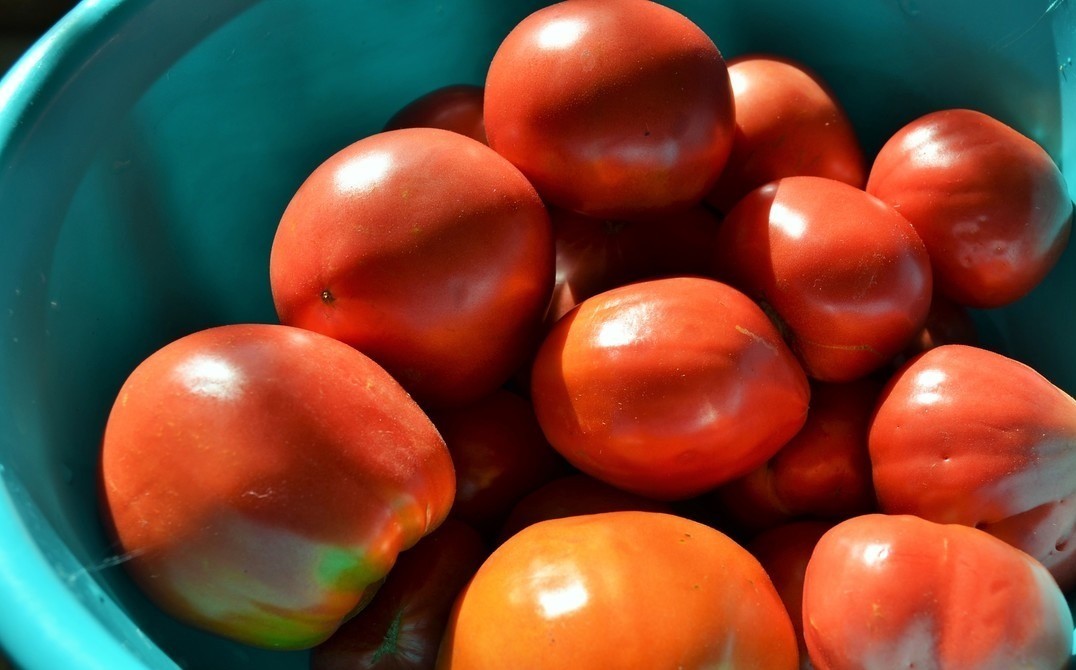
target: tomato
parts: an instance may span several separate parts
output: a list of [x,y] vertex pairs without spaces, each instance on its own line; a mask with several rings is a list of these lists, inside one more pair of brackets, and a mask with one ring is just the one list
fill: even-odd
[[760,529],[798,518],[806,517],[838,520],[872,511],[876,508],[872,482],[872,471],[867,444],[868,428],[883,383],[873,377],[840,384],[814,383],[811,387],[811,404],[804,427],[763,466],[719,488],[715,493],[726,516],[745,528]]
[[964,345],[946,345],[925,352],[897,373],[883,393],[869,432],[868,442],[878,500],[883,512],[916,515],[937,522],[989,527],[1001,523],[1005,537],[1046,565],[1065,589],[1076,585],[1076,543],[1068,542],[1076,528],[1076,517],[1071,499],[1076,493],[1076,401],[1026,365],[993,352]]
[[1072,646],[1073,620],[1060,589],[1043,567],[1026,554],[981,531],[966,526],[938,524],[912,516],[867,515],[844,521],[826,533],[819,541],[806,568],[803,592],[804,639],[816,670],[915,668],[943,668],[947,670],[1005,670],[1025,668],[1060,670],[1067,667]]
[[978,331],[974,321],[967,309],[940,294],[935,293],[922,330],[910,344],[906,353],[913,355],[946,344],[956,344],[977,345],[979,341]]
[[529,401],[509,391],[499,390],[486,397],[465,407],[433,412],[431,418],[445,441],[454,462],[456,473],[456,495],[452,514],[483,532],[495,532],[516,502],[525,495],[563,472],[567,467],[545,439]]
[[720,211],[728,212],[740,198],[756,188],[782,177],[809,175],[833,179],[860,188],[865,185],[867,172],[863,154],[851,123],[836,97],[817,75],[801,63],[771,55],[750,55],[729,60],[728,67],[735,107],[735,137],[730,157],[717,183],[706,199]]
[[269,270],[273,297],[281,322],[329,335],[354,346],[381,364],[424,406],[462,405],[486,395],[504,383],[527,354],[551,294],[554,262],[552,235],[547,211],[533,188],[514,166],[477,141],[440,129],[413,128],[377,134],[350,145],[321,164],[300,187],[282,216],[272,247]]
[[327,641],[312,650],[310,670],[423,670],[433,667],[453,602],[489,553],[477,532],[461,521],[450,518],[409,550],[401,553],[399,559],[368,606],[345,624]]
[[791,670],[797,667],[796,637],[784,606],[761,566],[747,551],[717,530],[680,517],[660,513],[627,511],[547,520],[521,530],[492,553],[456,601],[436,665],[441,670],[465,670],[490,668],[573,669],[639,668],[648,670],[726,667]]
[[438,128],[453,131],[481,142],[487,144],[483,118],[484,89],[480,86],[465,84],[455,84],[436,89],[409,103],[395,114],[385,123],[384,131],[418,127]]
[[925,247],[909,223],[885,203],[847,184],[819,177],[787,177],[760,188],[741,199],[726,218],[717,237],[716,274],[767,306],[785,328],[785,335],[810,376],[822,381],[841,382],[860,378],[886,364],[903,349],[922,327],[929,308],[932,286],[931,266]]
[[514,506],[503,525],[500,536],[502,540],[535,523],[550,519],[617,511],[642,511],[672,513],[670,505],[614,487],[584,474],[577,473],[552,480],[524,497]]
[[490,145],[522,170],[546,200],[557,206],[599,218],[636,219],[697,204],[713,185],[731,150],[734,127],[733,103],[726,65],[716,45],[698,26],[672,9],[644,0],[568,0],[540,9],[523,20],[506,37],[494,55],[487,74],[484,115]]
[[163,347],[140,364],[123,384],[107,421],[101,458],[105,519],[116,538],[128,571],[145,593],[166,611],[191,624],[252,645],[282,649],[306,648],[325,640],[349,614],[368,600],[401,551],[411,546],[445,519],[452,502],[455,482],[450,455],[432,423],[407,394],[381,367],[349,346],[319,334],[280,325],[230,325],[193,333]]
[[755,537],[745,546],[762,565],[782,600],[790,616],[797,638],[800,654],[800,667],[804,670],[812,669],[803,634],[803,587],[807,564],[819,539],[831,528],[831,524],[815,521],[801,521],[777,526]]
[[972,110],[954,109],[930,113],[911,122],[890,138],[879,152],[870,171],[867,190],[895,208],[914,225],[931,255],[938,291],[960,304],[987,309],[1008,304],[1027,294],[1057,262],[1071,233],[1073,206],[1062,174],[1047,152],[1029,138],[992,117]]
[[532,371],[532,399],[540,425],[553,447],[580,470],[620,488],[661,499],[688,498],[745,473],[763,463],[799,430],[806,418],[809,389],[805,375],[770,320],[746,295],[718,281],[697,277],[674,277],[634,283],[591,297],[557,322],[539,349]]
[[710,268],[709,250],[713,247],[719,225],[717,218],[705,208],[698,206],[685,211],[666,215],[653,222],[631,222],[596,219],[562,209],[551,209],[556,251],[556,280],[547,319],[550,325],[583,300],[604,291],[644,278],[675,274],[705,274]]

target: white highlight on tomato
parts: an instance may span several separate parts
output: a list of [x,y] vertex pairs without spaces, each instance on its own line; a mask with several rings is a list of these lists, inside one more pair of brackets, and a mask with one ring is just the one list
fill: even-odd
[[943,400],[943,395],[938,388],[946,381],[947,377],[945,372],[936,368],[932,368],[921,371],[916,375],[915,382],[916,392],[914,396],[914,401],[920,405],[931,405],[939,403]]
[[339,191],[350,193],[367,193],[372,191],[382,182],[392,166],[392,156],[385,152],[374,152],[348,162],[336,170],[333,176],[334,183]]
[[539,46],[544,49],[566,49],[572,47],[585,31],[585,23],[577,19],[566,18],[552,21],[542,28],[538,33],[537,38]]
[[890,551],[889,544],[873,543],[864,547],[863,552],[863,561],[868,565],[878,565],[884,562],[888,558]]
[[206,355],[197,355],[182,363],[177,369],[181,382],[191,393],[221,400],[234,400],[242,394],[243,380],[241,373],[226,360]]
[[807,223],[805,219],[800,213],[785,206],[781,203],[775,200],[771,205],[770,214],[770,220],[772,225],[779,230],[787,237],[791,239],[802,239],[806,233]]

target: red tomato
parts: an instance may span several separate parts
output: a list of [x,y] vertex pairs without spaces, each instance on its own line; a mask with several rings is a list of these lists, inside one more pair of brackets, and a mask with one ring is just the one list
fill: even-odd
[[775,527],[755,537],[745,546],[762,565],[786,607],[795,630],[800,652],[800,666],[802,670],[813,670],[804,640],[802,611],[804,578],[808,562],[818,541],[832,524],[814,521],[801,521]]
[[906,352],[910,356],[946,344],[957,344],[976,345],[979,341],[977,329],[973,319],[967,309],[940,294],[935,292],[922,331],[913,339]]
[[817,670],[848,670],[906,668],[943,668],[947,670],[1009,670],[1020,668],[1059,670],[1067,667],[1073,639],[1073,619],[1061,591],[1045,569],[1026,554],[981,531],[966,526],[937,524],[912,516],[865,515],[840,523],[821,537],[807,566],[803,592],[804,634],[810,658]]
[[697,204],[709,190],[726,162],[732,143],[734,125],[732,99],[726,65],[715,44],[697,25],[671,9],[646,0],[570,0],[537,10],[512,30],[493,56],[486,80],[485,119],[490,145],[520,168],[546,200],[555,205],[595,217],[633,219]]
[[931,270],[926,250],[909,223],[883,202],[848,184],[818,177],[787,177],[756,190],[743,198],[724,220],[717,240],[717,274],[768,306],[782,323],[788,340],[810,376],[823,381],[851,381],[881,367],[902,351],[924,324],[931,297]]
[[1047,566],[1064,589],[1076,585],[1076,543],[1069,542],[1076,527],[1071,501],[1076,487],[1076,401],[1026,365],[990,351],[962,345],[945,345],[923,353],[895,375],[883,393],[870,429],[868,441],[877,496],[883,512],[915,515],[940,523],[958,523],[987,529],[1001,523],[1004,535]]
[[821,518],[837,520],[873,511],[876,506],[873,490],[871,465],[867,444],[868,428],[883,383],[871,378],[840,384],[814,383],[811,387],[811,404],[804,427],[763,466],[721,487],[715,492],[726,517],[749,529],[760,529],[801,517]]
[[543,520],[616,511],[640,511],[673,513],[669,504],[622,490],[584,474],[573,474],[553,480],[524,497],[514,506],[502,528],[501,538],[505,539],[526,527]]
[[401,553],[399,559],[368,606],[345,624],[324,643],[312,649],[310,670],[424,670],[433,667],[452,606],[459,593],[488,555],[485,545],[478,533],[463,522],[451,518],[411,549]]
[[630,222],[596,219],[562,209],[551,209],[556,251],[556,280],[547,318],[549,326],[583,300],[604,291],[644,278],[675,274],[705,274],[710,268],[709,251],[713,246],[719,226],[717,218],[702,206],[662,217],[654,222]]
[[486,397],[465,407],[431,413],[431,418],[445,441],[454,462],[456,473],[456,496],[451,514],[484,532],[495,531],[519,499],[564,471],[566,465],[545,439],[529,401],[507,390],[499,390]]
[[997,120],[976,111],[957,109],[930,113],[901,128],[881,149],[870,172],[867,190],[900,211],[916,229],[930,253],[938,290],[960,304],[981,308],[998,307],[1012,302],[1027,294],[1058,261],[1071,232],[1073,207],[1063,176],[1051,157],[1035,142]]
[[424,95],[413,101],[393,115],[385,125],[384,131],[418,127],[438,128],[455,132],[487,144],[483,118],[484,87],[466,84],[457,84],[439,88]]
[[252,645],[284,649],[306,648],[326,639],[350,613],[367,600],[403,551],[444,520],[452,503],[455,481],[449,453],[431,421],[385,371],[353,348],[316,333],[278,325],[232,325],[194,333],[165,346],[137,366],[120,390],[104,432],[102,459],[103,500],[106,514],[132,577],[161,608],[191,624]]
[[274,300],[281,322],[320,332],[349,343],[383,365],[420,402],[428,406],[463,405],[493,391],[505,382],[526,355],[549,299],[553,277],[553,244],[548,214],[533,188],[515,168],[487,147],[462,135],[438,129],[413,128],[382,133],[356,142],[328,159],[303,183],[283,214],[271,251],[270,276]]
[[792,670],[798,666],[795,635],[785,608],[761,566],[745,549],[710,527],[668,514],[629,511],[547,520],[525,528],[494,551],[456,601],[436,666],[441,670],[507,668],[595,670],[608,668],[697,669],[719,667]]
[[867,172],[862,151],[850,121],[833,94],[817,75],[800,63],[773,56],[755,55],[730,59],[728,67],[734,98],[736,129],[731,155],[716,185],[707,197],[707,201],[723,212],[728,212],[740,198],[756,188],[782,177],[809,175],[833,179],[860,188],[865,185]]
[[532,399],[539,422],[553,447],[580,470],[620,488],[661,499],[688,498],[760,466],[799,430],[806,418],[809,389],[804,373],[763,311],[742,293],[717,281],[693,277],[677,277],[640,282],[605,292],[586,300],[557,323],[539,349],[532,372]]

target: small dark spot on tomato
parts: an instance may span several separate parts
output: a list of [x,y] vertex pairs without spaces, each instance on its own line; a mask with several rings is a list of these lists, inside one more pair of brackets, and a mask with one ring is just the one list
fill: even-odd
[[323,303],[327,305],[332,304],[336,299],[332,292],[329,289],[325,289],[321,292],[320,297]]

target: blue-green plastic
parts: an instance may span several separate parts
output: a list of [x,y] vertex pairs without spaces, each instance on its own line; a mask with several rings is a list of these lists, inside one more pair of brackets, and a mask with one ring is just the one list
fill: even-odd
[[[268,285],[268,254],[277,221],[288,199],[310,170],[335,150],[377,129],[401,105],[434,87],[457,82],[481,83],[496,45],[516,22],[544,3],[503,0],[85,0],[26,54],[0,83],[0,641],[19,666],[36,670],[167,668],[305,668],[306,654],[268,652],[242,647],[177,624],[146,602],[127,580],[99,525],[95,493],[99,442],[108,409],[124,377],[145,355],[178,336],[213,324],[274,320]],[[942,107],[973,107],[994,115],[1042,143],[1076,185],[1076,7],[1066,0],[689,0],[669,3],[707,29],[726,56],[767,50],[800,59],[821,73],[844,102],[869,152],[912,117]],[[1071,394],[1076,392],[1074,301],[1076,297],[1076,253],[1070,249],[1045,284],[1016,306],[976,316],[992,345],[1031,364]]]

